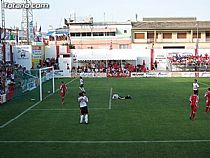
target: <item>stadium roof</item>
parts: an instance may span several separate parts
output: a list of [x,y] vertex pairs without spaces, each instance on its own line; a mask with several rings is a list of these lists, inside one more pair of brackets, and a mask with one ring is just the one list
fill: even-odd
[[144,16],[143,21],[160,21],[158,22],[163,21],[185,21],[183,22],[190,21],[195,21],[198,19],[195,17],[147,17],[145,18]]
[[47,34],[47,36],[53,36],[58,35],[58,36],[70,34],[69,33],[68,31],[49,31]]
[[137,53],[134,52],[132,53],[125,49],[115,49],[111,50],[99,49],[84,49],[80,50],[74,50],[74,53],[76,60],[80,61],[91,60],[137,60]]
[[145,21],[141,22],[132,22],[132,26],[134,31],[135,29],[148,30],[181,30],[192,29],[192,30],[197,28],[198,27],[200,31],[201,29],[210,30],[210,21],[184,21],[186,22],[180,21]]

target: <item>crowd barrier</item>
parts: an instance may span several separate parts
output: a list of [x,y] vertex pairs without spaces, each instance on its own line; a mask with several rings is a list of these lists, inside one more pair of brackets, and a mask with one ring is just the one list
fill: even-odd
[[139,72],[133,72],[135,73],[131,73],[131,77],[210,77],[210,72],[149,72],[145,73],[141,72],[137,73]]
[[145,72],[147,73],[141,72],[133,72],[128,74],[122,73],[117,73],[113,74],[107,73],[67,73],[69,74],[62,73],[62,70],[60,70],[55,72],[55,78],[73,77],[81,77],[79,76],[86,78],[102,78],[107,77],[118,78],[122,78],[127,77],[127,78],[131,77],[132,78],[149,77],[210,77],[210,72],[154,72]]

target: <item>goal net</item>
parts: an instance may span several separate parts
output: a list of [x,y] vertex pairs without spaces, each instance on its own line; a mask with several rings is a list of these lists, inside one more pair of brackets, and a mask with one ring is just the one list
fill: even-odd
[[41,101],[55,92],[55,87],[54,72],[54,67],[45,67],[47,68],[43,68],[39,69],[39,87],[40,101]]
[[54,70],[54,68],[52,67],[45,67],[47,68],[35,69],[27,70],[23,71],[22,69],[15,69],[14,72],[14,78],[16,78],[12,81],[9,80],[6,88],[7,96],[7,100],[9,100],[22,97],[23,95],[25,100],[30,99],[31,101],[35,101],[39,100],[41,101],[45,98],[49,96],[53,93],[55,92]]

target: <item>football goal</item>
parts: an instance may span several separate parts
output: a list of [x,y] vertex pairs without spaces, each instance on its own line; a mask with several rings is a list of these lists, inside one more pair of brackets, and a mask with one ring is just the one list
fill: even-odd
[[42,101],[42,100],[50,95],[55,92],[55,88],[54,71],[54,67],[52,66],[53,67],[49,67],[41,68],[39,70],[39,87],[40,101]]

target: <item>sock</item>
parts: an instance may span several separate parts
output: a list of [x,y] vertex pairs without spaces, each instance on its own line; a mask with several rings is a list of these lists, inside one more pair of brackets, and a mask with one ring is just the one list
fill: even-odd
[[83,122],[84,115],[80,115],[80,123],[84,123]]
[[88,114],[86,114],[85,117],[85,123],[88,123]]
[[194,119],[195,118],[195,114],[194,112],[192,118]]
[[205,112],[208,112],[209,109],[207,105],[206,108]]
[[190,116],[192,120],[193,117],[193,111],[191,111],[191,115]]

